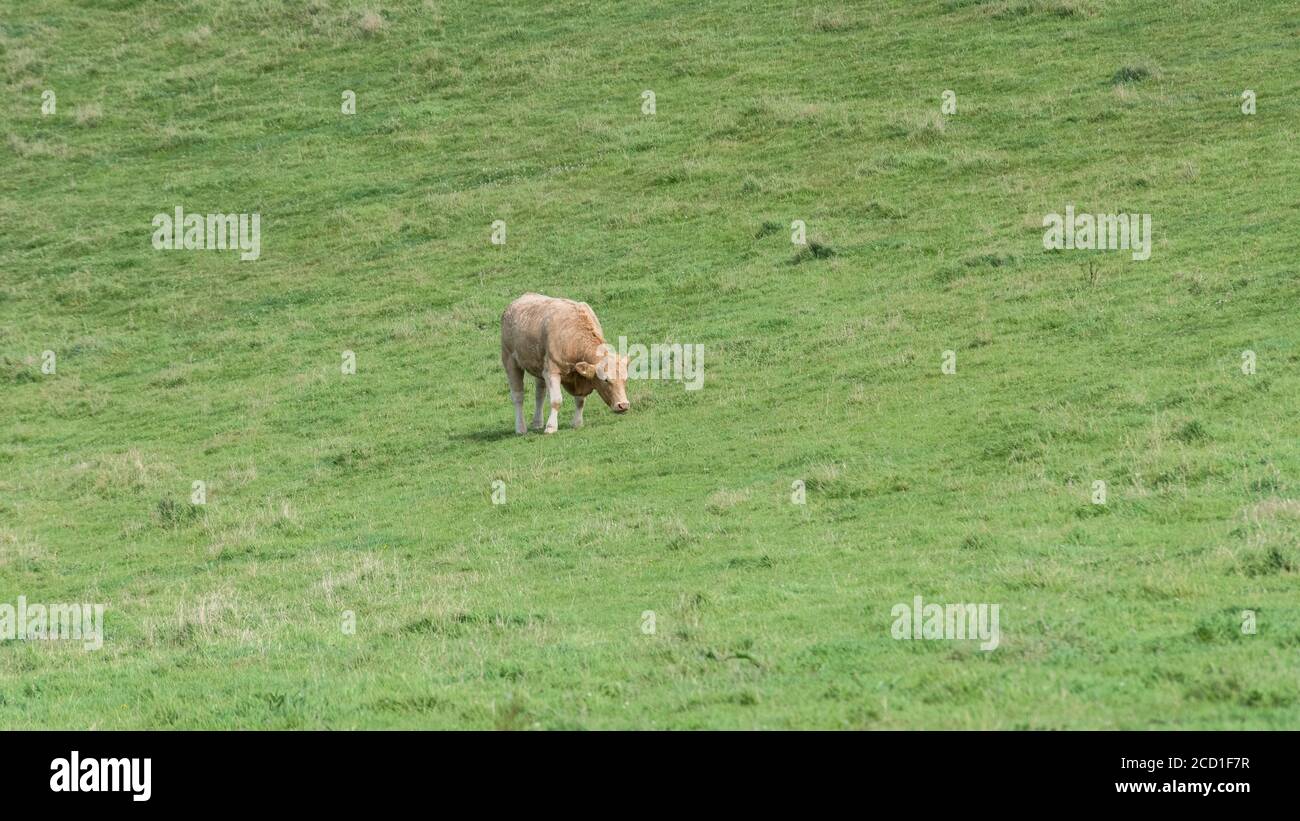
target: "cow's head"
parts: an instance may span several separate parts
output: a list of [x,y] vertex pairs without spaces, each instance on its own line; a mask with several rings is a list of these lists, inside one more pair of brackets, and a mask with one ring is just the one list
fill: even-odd
[[581,361],[575,364],[575,370],[579,375],[593,383],[595,389],[606,404],[616,413],[625,413],[631,407],[626,394],[626,384],[628,373],[628,357],[620,356],[606,345],[602,344],[597,350],[598,361],[594,362]]

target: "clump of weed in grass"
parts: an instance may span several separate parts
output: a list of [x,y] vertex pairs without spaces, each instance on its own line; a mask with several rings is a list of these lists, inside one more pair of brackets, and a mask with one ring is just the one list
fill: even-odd
[[431,696],[412,696],[404,698],[395,698],[387,697],[381,698],[372,703],[373,708],[382,712],[405,713],[423,713],[434,712],[442,708],[444,702],[437,697]]
[[1016,258],[1013,254],[989,253],[968,257],[962,260],[963,267],[972,268],[988,267],[993,268],[1008,267],[1015,264]]
[[1100,281],[1100,270],[1096,267],[1095,262],[1090,260],[1087,264],[1087,282],[1090,287],[1095,287]]
[[1244,512],[1245,518],[1251,521],[1258,522],[1262,520],[1270,520],[1279,519],[1295,521],[1300,519],[1300,500],[1276,498],[1269,498],[1249,507]]
[[1249,486],[1251,491],[1257,493],[1274,492],[1278,491],[1283,487],[1280,478],[1276,475],[1269,475],[1252,480]]
[[766,132],[772,129],[777,118],[777,113],[770,104],[762,100],[758,100],[749,103],[736,114],[734,122],[719,133],[723,135],[748,139]]
[[1208,439],[1208,433],[1202,424],[1197,420],[1190,420],[1182,425],[1173,435],[1175,439],[1186,444],[1190,444]]
[[1228,608],[1200,620],[1192,631],[1192,636],[1199,641],[1205,643],[1210,643],[1223,640],[1232,641],[1241,639],[1243,635],[1241,628],[1241,608]]
[[939,112],[928,112],[924,114],[904,119],[891,126],[888,132],[890,136],[905,138],[910,141],[925,144],[930,144],[940,140],[946,131],[946,120]]
[[52,558],[51,554],[30,537],[20,537],[16,531],[0,529],[0,568],[8,568],[16,570],[37,570]]
[[385,21],[381,15],[371,10],[367,10],[362,14],[357,23],[358,27],[365,36],[372,36],[378,34],[385,26]]
[[1295,697],[1288,693],[1265,691],[1255,687],[1249,687],[1239,676],[1218,670],[1211,670],[1205,676],[1189,685],[1186,691],[1187,696],[1196,700],[1209,702],[1232,703],[1249,707],[1269,706],[1274,707],[1286,707],[1295,701]]
[[809,240],[807,245],[801,247],[794,255],[791,260],[791,265],[798,265],[813,259],[826,259],[835,256],[836,252],[833,247],[815,240]]
[[7,137],[8,147],[13,153],[22,158],[63,157],[68,156],[68,151],[65,146],[40,140],[28,141],[16,134],[10,133]]
[[524,701],[514,694],[510,694],[508,701],[498,713],[495,704],[492,706],[496,714],[495,725],[496,730],[518,730],[526,728],[532,721]]
[[992,17],[999,20],[1012,19],[1041,13],[1063,18],[1090,17],[1096,14],[1090,2],[1083,0],[1017,0],[1015,1],[992,4]]
[[36,370],[29,364],[6,356],[0,358],[0,379],[18,384],[37,381]]
[[1104,515],[1110,512],[1111,508],[1110,504],[1097,504],[1087,503],[1075,508],[1075,514],[1076,518],[1089,518]]
[[867,214],[891,220],[901,219],[905,218],[906,214],[890,205],[873,200],[866,205],[864,210]]
[[525,677],[525,671],[521,666],[516,663],[510,662],[503,662],[491,666],[485,669],[485,675],[510,681],[519,681]]
[[960,544],[960,549],[965,550],[985,550],[992,546],[992,542],[986,534],[977,533],[967,534]]
[[706,509],[715,514],[723,514],[746,501],[749,495],[748,490],[732,490],[722,489],[711,494],[706,501]]
[[745,639],[738,643],[737,647],[733,652],[723,648],[706,648],[701,655],[707,660],[724,662],[735,661],[745,661],[759,668],[763,667],[763,663],[750,652],[753,648],[753,640]]
[[867,481],[860,473],[848,471],[843,463],[830,462],[812,465],[807,471],[805,489],[828,499],[856,499],[865,498],[883,492],[890,492],[883,487],[890,481],[888,477],[882,478],[880,487],[869,485]]
[[25,48],[18,48],[10,51],[8,56],[7,77],[10,81],[16,80],[28,74],[38,74],[41,67],[38,57],[33,50]]
[[1111,84],[1115,85],[1136,83],[1149,79],[1158,79],[1160,75],[1158,69],[1145,64],[1124,65],[1111,76]]
[[74,120],[77,126],[85,127],[92,126],[102,118],[102,107],[97,103],[91,103],[76,106],[74,110]]
[[774,234],[779,233],[783,230],[784,226],[779,222],[771,220],[764,220],[755,234],[755,238],[763,238]]
[[198,46],[205,42],[211,35],[211,29],[206,25],[202,25],[197,28],[183,35],[182,40],[187,46],[194,47]]
[[355,470],[367,464],[373,454],[371,448],[367,445],[349,447],[326,458],[326,464],[348,471]]
[[747,689],[728,697],[728,702],[743,706],[753,706],[759,704],[760,700],[757,690]]
[[805,486],[807,490],[818,492],[825,492],[832,488],[840,478],[844,471],[843,465],[833,462],[814,465],[809,468]]
[[832,10],[818,9],[813,12],[811,26],[812,30],[821,33],[826,33],[849,30],[854,27],[856,23],[850,15],[841,10]]
[[622,682],[604,682],[598,687],[598,691],[602,696],[612,699],[621,699],[624,697],[625,689]]
[[933,273],[933,278],[936,283],[942,285],[946,285],[963,277],[964,269],[959,265],[948,265],[939,268]]
[[[676,611],[682,628],[697,628],[700,623],[701,616],[704,610],[711,606],[712,602],[706,593],[696,592],[691,594],[684,593],[679,596],[676,607]],[[689,640],[689,635],[684,637]]]
[[1095,15],[1095,10],[1092,4],[1083,0],[1050,0],[1050,2],[1041,3],[1045,10],[1059,17],[1090,17]]
[[508,613],[494,612],[482,613],[463,612],[437,617],[425,617],[409,622],[399,630],[403,633],[457,636],[463,635],[472,628],[491,629],[526,628],[544,620],[544,615],[529,613]]
[[657,175],[651,180],[651,184],[655,186],[669,186],[683,183],[689,181],[689,173],[684,169],[672,169],[664,173]]
[[692,535],[682,519],[675,517],[662,522],[659,529],[663,534],[663,545],[666,550],[673,551],[688,547],[693,541]]
[[1293,572],[1298,568],[1294,560],[1275,546],[1265,551],[1252,552],[1243,557],[1240,563],[1240,570],[1247,576],[1254,577]]
[[441,51],[433,50],[421,54],[411,61],[411,69],[420,76],[424,78],[429,87],[435,89],[453,85],[461,80],[463,73],[460,65]]
[[191,368],[184,365],[169,367],[160,372],[149,382],[150,386],[165,389],[170,389],[186,385]]
[[445,625],[443,621],[429,617],[425,617],[407,623],[401,628],[401,632],[405,633],[420,634],[437,634],[445,632]]
[[169,124],[158,128],[153,129],[157,148],[165,150],[203,142],[209,137],[202,130],[188,129]]
[[158,502],[156,508],[156,515],[161,527],[169,529],[176,529],[190,524],[199,518],[201,512],[200,507],[189,503],[179,503],[170,498],[161,498]]

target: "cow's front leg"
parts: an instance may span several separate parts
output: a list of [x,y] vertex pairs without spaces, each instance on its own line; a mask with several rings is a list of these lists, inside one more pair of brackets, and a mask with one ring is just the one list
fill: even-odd
[[579,396],[575,396],[576,411],[573,422],[574,429],[582,427],[583,423],[583,410],[585,402],[585,397]]
[[559,374],[551,371],[546,377],[549,390],[550,402],[550,412],[543,432],[547,434],[555,433],[558,428],[558,412],[562,403],[561,383]]

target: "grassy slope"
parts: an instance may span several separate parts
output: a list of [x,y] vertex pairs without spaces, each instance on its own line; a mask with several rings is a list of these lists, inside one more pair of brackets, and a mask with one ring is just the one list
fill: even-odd
[[[1300,14],[1283,2],[1245,13],[1207,2],[786,4],[383,3],[383,30],[363,33],[360,10],[337,2],[295,3],[5,2],[0,133],[0,600],[106,602],[109,640],[99,654],[52,642],[0,643],[0,727],[629,727],[1300,727],[1300,517],[1296,413],[1300,222],[1296,147]],[[706,388],[634,383],[628,418],[592,406],[584,431],[516,438],[496,350],[499,311],[525,289],[588,300],[611,336],[706,345]],[[1153,258],[1042,252],[1040,218],[1072,202],[1082,210],[1153,213]],[[966,644],[892,641],[889,609],[914,597],[1002,604],[1002,647],[987,655]],[[191,211],[261,212],[263,257],[152,251],[150,218],[179,204]],[[192,479],[209,482],[209,504],[190,521],[164,522],[160,499],[186,503]],[[791,219],[837,255],[792,265]],[[942,90],[957,90],[960,113],[934,126]],[[1087,504],[1094,478],[1111,483],[1107,507]],[[1148,67],[1147,80],[1113,85],[1122,66]],[[1242,636],[1237,613],[1258,609],[1259,634]],[[490,221],[509,222],[507,246],[488,244]],[[42,89],[57,90],[59,114],[39,116]],[[806,509],[788,503],[793,479],[808,481]],[[1257,116],[1238,112],[1242,88],[1259,93]],[[339,375],[341,350],[357,351],[359,373]],[[38,356],[57,350],[58,375],[40,376]],[[958,375],[939,374],[942,350],[958,351]],[[659,114],[641,116],[640,92],[655,89]],[[339,114],[341,90],[357,91],[357,115]],[[508,482],[508,505],[488,503],[495,478]],[[1255,377],[1237,367],[1247,347],[1260,357]],[[658,633],[640,634],[641,611],[657,611]],[[338,629],[346,609],[358,613],[355,637]]]

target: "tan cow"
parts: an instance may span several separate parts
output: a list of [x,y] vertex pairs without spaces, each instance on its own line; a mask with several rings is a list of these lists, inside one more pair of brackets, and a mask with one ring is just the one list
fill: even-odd
[[517,434],[526,434],[523,411],[525,371],[536,378],[536,402],[532,426],[540,427],[544,390],[550,394],[550,412],[543,432],[548,434],[556,432],[558,413],[562,400],[561,386],[575,397],[576,409],[573,425],[581,428],[585,399],[594,389],[615,413],[623,414],[629,407],[626,391],[628,357],[620,357],[605,341],[599,321],[587,303],[529,293],[515,300],[502,315],[501,357],[508,379],[516,417]]

